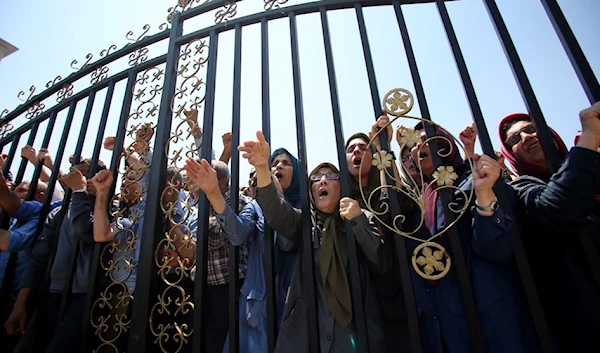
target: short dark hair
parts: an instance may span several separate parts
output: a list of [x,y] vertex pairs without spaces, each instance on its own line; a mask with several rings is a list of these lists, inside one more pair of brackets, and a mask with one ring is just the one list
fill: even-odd
[[526,121],[531,122],[531,118],[527,115],[523,114],[521,115],[516,116],[513,118],[508,120],[501,125],[500,130],[501,138],[501,142],[503,145],[507,138],[507,133],[510,128],[515,124],[518,122],[522,121]]
[[[107,169],[105,163],[100,160],[98,160],[92,172],[92,176],[99,172]],[[92,159],[90,158],[86,158],[81,160],[76,164],[85,164],[88,168],[89,170],[92,166]]]

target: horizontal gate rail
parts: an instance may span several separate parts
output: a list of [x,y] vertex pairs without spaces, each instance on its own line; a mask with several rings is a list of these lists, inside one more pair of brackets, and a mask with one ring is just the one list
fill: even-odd
[[[49,118],[53,111],[60,111],[69,106],[72,101],[79,101],[87,97],[91,91],[99,91],[109,86],[109,83],[113,81],[117,82],[126,79],[131,72],[136,74],[141,71],[154,66],[159,65],[165,62],[167,56],[166,54],[149,60],[136,66],[130,68],[105,79],[98,84],[90,86],[58,104],[52,107],[35,118],[25,123],[8,134],[4,138],[0,139],[0,148],[8,144],[13,136],[22,134],[31,128],[35,123],[40,123]],[[12,113],[7,116],[7,120],[9,117],[13,118]],[[16,109],[21,109],[21,105],[20,107]],[[4,122],[4,119],[0,124]]]

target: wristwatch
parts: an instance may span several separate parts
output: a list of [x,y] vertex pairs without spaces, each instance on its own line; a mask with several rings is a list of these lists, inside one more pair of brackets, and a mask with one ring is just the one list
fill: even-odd
[[476,199],[475,201],[475,205],[477,209],[483,212],[494,212],[498,210],[499,206],[499,204],[497,198],[495,198],[489,206],[485,207],[480,206],[477,201]]

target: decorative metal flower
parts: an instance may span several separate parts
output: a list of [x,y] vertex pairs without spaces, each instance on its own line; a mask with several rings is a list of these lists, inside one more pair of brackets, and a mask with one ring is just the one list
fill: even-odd
[[386,100],[386,103],[390,105],[390,107],[391,111],[404,110],[408,108],[408,104],[407,103],[410,97],[409,95],[404,95],[399,92],[394,92],[393,95]]
[[424,271],[426,275],[432,275],[434,272],[434,270],[440,272],[444,271],[445,267],[444,263],[440,261],[445,256],[441,250],[432,251],[430,247],[424,247],[422,251],[423,256],[417,257],[416,262],[419,266],[422,266]]
[[436,181],[438,186],[442,186],[444,185],[449,186],[453,185],[454,181],[458,179],[458,175],[454,172],[454,168],[451,166],[441,166],[433,173],[433,177]]
[[380,171],[391,166],[392,160],[393,159],[392,155],[387,153],[387,151],[383,150],[379,151],[373,155],[372,165],[377,167]]
[[410,128],[408,128],[406,129],[401,130],[401,135],[400,142],[402,145],[406,145],[408,148],[412,148],[415,144],[422,143],[421,135],[420,131]]

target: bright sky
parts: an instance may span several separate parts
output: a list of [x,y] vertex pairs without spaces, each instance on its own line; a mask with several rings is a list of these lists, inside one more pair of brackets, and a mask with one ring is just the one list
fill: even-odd
[[[151,24],[150,34],[157,33],[159,24],[165,22],[167,8],[175,4],[175,0],[86,1],[63,0],[28,2],[4,1],[0,3],[0,37],[19,47],[19,51],[0,62],[0,112],[5,108],[11,110],[21,103],[17,98],[18,92],[35,85],[38,93],[57,75],[65,77],[74,71],[69,65],[74,58],[81,63],[90,51],[96,61],[101,51],[114,43],[120,48],[129,42],[124,35],[131,30],[138,38],[145,23]],[[539,0],[497,0],[498,4],[522,59],[549,125],[555,128],[570,147],[579,127],[578,112],[589,104]],[[497,128],[499,120],[507,114],[524,111],[524,105],[484,6],[482,0],[461,0],[447,5],[494,143],[498,147]],[[471,113],[435,4],[403,6],[432,118],[457,135],[471,120]],[[322,161],[337,162],[319,13],[298,17],[302,83],[309,169]],[[328,12],[344,131],[346,138],[357,131],[368,132],[375,119],[372,113],[371,100],[354,9]],[[270,21],[270,56],[272,148],[287,147],[293,154],[297,151],[288,20]],[[414,91],[394,12],[391,5],[364,9],[380,95],[395,87],[403,87]],[[255,25],[243,29],[242,106],[242,141],[253,137],[261,122],[260,27]],[[221,151],[221,135],[231,129],[233,61],[233,30],[220,35],[219,41],[215,111],[214,147],[218,156]],[[561,0],[560,4],[596,74],[600,78],[600,35],[595,25],[600,9],[599,0]],[[106,90],[97,93],[83,154],[91,155]],[[67,169],[67,156],[74,151],[86,100],[78,104],[62,166]],[[124,89],[124,81],[116,89],[106,136],[115,135]],[[186,23],[183,32],[188,33],[211,24],[214,17],[214,12]],[[262,10],[262,1],[247,0],[239,4],[237,17]],[[58,119],[49,149],[56,151],[66,115],[66,109]],[[151,58],[165,53],[167,40],[150,49]],[[126,58],[111,67],[110,76],[127,67]],[[42,124],[34,147],[39,148],[46,125]],[[75,92],[89,84],[87,78],[75,83]],[[244,177],[249,168],[246,162],[241,161],[241,172]],[[110,163],[110,152],[104,151],[100,157]],[[410,115],[421,115],[416,105]],[[45,102],[48,109],[54,101],[53,97]],[[26,120],[21,118],[14,122],[17,127]],[[286,6],[304,1],[290,1]],[[26,135],[19,144],[25,145]]]

